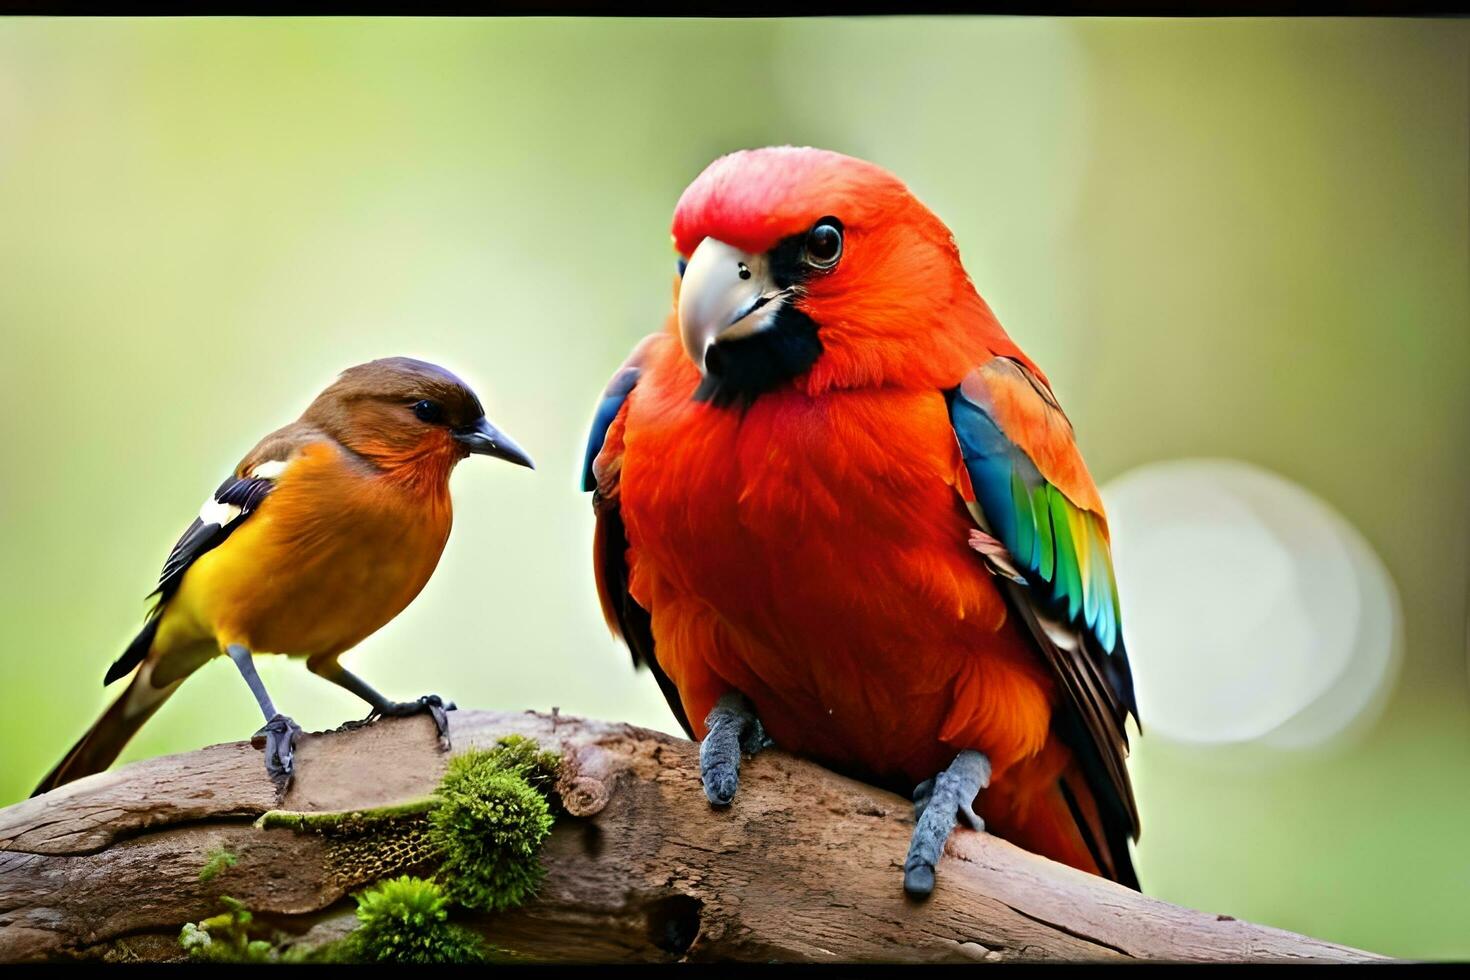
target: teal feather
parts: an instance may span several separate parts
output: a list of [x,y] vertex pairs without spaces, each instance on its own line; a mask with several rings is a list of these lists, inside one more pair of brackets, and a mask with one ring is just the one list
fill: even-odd
[[1037,516],[1039,562],[1034,566],[1042,579],[1049,582],[1053,579],[1055,564],[1054,542],[1052,529],[1054,517],[1049,496],[1046,490],[1046,483],[1036,487],[1032,492],[1033,509]]
[[1085,585],[1084,613],[1086,624],[1091,628],[1096,629],[1101,601],[1103,564],[1099,559],[1094,530],[1090,518],[1085,514],[1083,521],[1085,540],[1079,543],[1088,550],[1088,581]]
[[1034,570],[1037,564],[1034,554],[1037,537],[1036,531],[1037,521],[1031,505],[1031,499],[1019,474],[1013,472],[1011,478],[1011,495],[1016,516],[1015,530],[1014,555],[1029,569]]
[[1059,518],[1054,521],[1055,554],[1057,559],[1054,594],[1058,599],[1065,599],[1068,607],[1068,619],[1075,619],[1081,609],[1083,591],[1075,544],[1072,539],[1070,523],[1066,517],[1068,504],[1058,489],[1048,483],[1047,490],[1052,514]]

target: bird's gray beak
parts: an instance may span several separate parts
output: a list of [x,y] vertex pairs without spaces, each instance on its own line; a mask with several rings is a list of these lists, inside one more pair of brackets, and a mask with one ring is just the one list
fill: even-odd
[[734,340],[751,335],[769,326],[788,292],[777,288],[770,276],[767,256],[744,252],[718,239],[705,238],[691,254],[680,283],[678,314],[681,339],[687,354],[703,374],[706,370],[706,357],[710,347],[718,342]]
[[453,431],[453,438],[466,448],[471,454],[480,454],[502,459],[534,470],[533,460],[515,441],[492,425],[483,415],[472,425]]

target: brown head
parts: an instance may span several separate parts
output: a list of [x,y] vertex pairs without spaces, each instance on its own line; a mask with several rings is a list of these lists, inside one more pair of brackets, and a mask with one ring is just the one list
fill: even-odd
[[407,465],[443,465],[445,473],[453,463],[472,454],[484,454],[532,468],[532,460],[513,440],[493,426],[486,418],[478,397],[461,379],[437,365],[404,356],[376,360],[347,369],[311,403],[301,420],[323,431],[349,449],[381,467],[392,469]]

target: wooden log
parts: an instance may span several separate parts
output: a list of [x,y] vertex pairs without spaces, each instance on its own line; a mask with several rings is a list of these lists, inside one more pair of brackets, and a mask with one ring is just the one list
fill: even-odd
[[[564,755],[560,794],[566,807],[542,853],[548,873],[536,899],[519,910],[467,920],[497,946],[536,961],[754,960],[915,962],[981,960],[1368,961],[1373,954],[1234,919],[1167,904],[1021,850],[997,838],[960,829],[949,843],[933,897],[916,903],[901,891],[901,868],[913,822],[910,802],[772,749],[745,763],[738,797],[730,808],[713,810],[700,791],[697,747],[688,741],[630,726],[544,714],[459,711],[450,714],[454,747],[491,746],[500,735],[523,734]],[[332,834],[257,823],[267,811],[332,812],[384,807],[431,793],[446,765],[429,718],[388,719],[360,729],[303,736],[298,748],[297,777],[279,800],[255,751],[244,741],[135,763],[0,810],[0,962],[86,958],[157,960],[180,958],[180,927],[218,913],[222,894],[244,901],[259,919],[306,943],[341,935],[354,925],[352,891],[382,875],[426,868],[413,817],[385,824],[342,823]],[[224,848],[237,863],[206,881],[199,875],[210,853]]]

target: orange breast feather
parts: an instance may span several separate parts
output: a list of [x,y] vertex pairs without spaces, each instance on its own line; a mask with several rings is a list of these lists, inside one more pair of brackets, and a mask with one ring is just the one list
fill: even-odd
[[217,636],[221,645],[240,642],[252,651],[331,657],[355,645],[397,615],[424,587],[437,564],[450,530],[451,512],[447,487],[439,494],[374,475],[330,443],[305,447],[254,515],[222,545],[200,557],[188,573],[169,611],[170,616],[188,617]]
[[816,399],[792,390],[769,393],[743,413],[691,401],[695,372],[671,342],[651,355],[646,373],[629,397],[622,442],[621,507],[629,539],[630,591],[651,614],[658,661],[674,680],[698,736],[715,697],[732,688],[748,695],[777,744],[841,768],[908,788],[947,765],[959,747],[980,747],[991,756],[997,780],[1016,762],[1038,752],[1047,738],[1052,680],[1013,621],[989,575],[966,544],[970,521],[958,491],[959,456],[941,393],[884,389],[827,393]]

